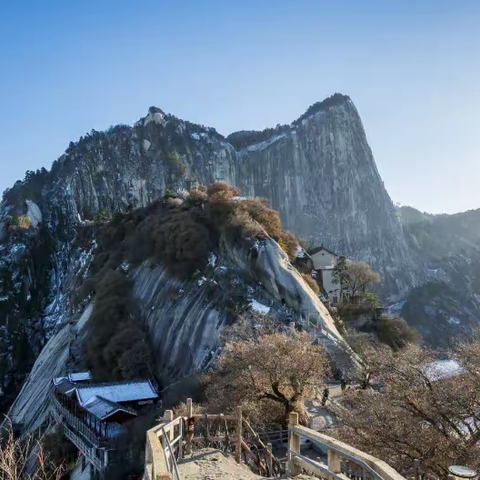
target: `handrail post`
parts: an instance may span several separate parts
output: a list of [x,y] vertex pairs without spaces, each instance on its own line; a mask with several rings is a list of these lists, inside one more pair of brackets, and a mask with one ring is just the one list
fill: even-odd
[[288,463],[288,467],[291,475],[295,476],[301,474],[301,466],[294,464],[294,453],[300,453],[300,436],[293,431],[294,427],[298,425],[298,413],[292,411],[289,416],[289,442]]
[[194,434],[194,428],[193,407],[192,398],[187,398],[186,404],[187,406],[187,428],[186,439],[185,454],[191,454],[192,439]]
[[336,474],[341,473],[341,456],[336,451],[329,449],[328,448],[327,456],[328,468],[331,472]]
[[242,407],[237,405],[236,410],[236,444],[235,455],[235,459],[239,464],[241,461],[242,436]]
[[414,462],[414,472],[415,480],[420,480],[420,461],[419,459],[415,459]]
[[267,466],[268,472],[267,472],[269,476],[273,476],[273,460],[272,447],[272,443],[267,443]]
[[178,443],[178,459],[181,460],[183,459],[183,420],[184,419],[180,418],[179,425],[179,435],[180,439]]
[[[169,447],[170,443],[171,440],[173,440],[172,431],[169,427],[167,431],[164,427],[163,432],[165,438],[165,442],[164,449]],[[164,413],[164,422],[167,424],[173,421],[173,411],[171,410],[166,410]],[[173,469],[173,463],[175,460],[174,458],[170,458],[168,464],[168,466],[171,472]],[[171,457],[173,457],[174,456],[173,449],[169,448]]]

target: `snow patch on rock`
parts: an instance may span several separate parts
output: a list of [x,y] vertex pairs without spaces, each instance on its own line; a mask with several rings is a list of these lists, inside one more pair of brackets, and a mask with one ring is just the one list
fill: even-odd
[[250,304],[251,308],[255,311],[261,314],[268,314],[271,308],[259,302],[254,299],[251,299]]
[[405,299],[388,306],[387,309],[388,314],[394,316],[398,316],[402,310],[406,302],[406,299]]
[[250,146],[245,149],[238,151],[238,154],[241,156],[248,154],[250,152],[254,152],[263,150],[268,147],[282,138],[286,137],[287,136],[286,132],[278,135],[274,136],[267,140],[263,142],[256,144]]
[[30,200],[26,200],[27,208],[27,215],[29,216],[31,223],[32,227],[37,227],[42,221],[42,214],[40,209],[36,203]]
[[450,316],[447,320],[447,322],[453,325],[459,325],[461,324],[461,320],[454,316]]
[[426,365],[424,369],[425,374],[429,380],[434,381],[452,377],[460,374],[463,370],[460,364],[456,360],[450,359],[445,360],[440,360],[432,362]]
[[210,254],[208,258],[208,263],[211,267],[215,267],[216,262],[217,260],[217,256],[215,254],[211,253]]

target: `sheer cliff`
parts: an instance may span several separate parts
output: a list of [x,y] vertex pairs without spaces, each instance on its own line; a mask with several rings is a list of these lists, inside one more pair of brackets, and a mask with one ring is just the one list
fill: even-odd
[[266,197],[280,213],[286,227],[305,238],[311,239],[318,244],[322,243],[334,251],[368,263],[381,273],[384,293],[389,296],[405,292],[418,281],[420,272],[417,265],[413,262],[391,200],[378,173],[359,115],[351,100],[345,97],[340,97],[333,103],[320,104],[291,125],[264,142],[246,147],[238,152],[237,183],[246,194]]
[[[260,132],[239,132],[226,138],[211,129],[181,120],[154,107],[132,127],[122,126],[113,127],[106,132],[92,132],[69,146],[66,152],[40,180],[39,208],[48,216],[57,215],[58,204],[68,221],[78,223],[94,220],[132,206],[143,206],[158,198],[168,190],[178,191],[196,183],[209,184],[215,181],[226,181],[241,188],[245,195],[265,197],[280,214],[286,227],[301,237],[323,244],[339,253],[370,263],[382,276],[383,293],[387,296],[401,295],[420,281],[421,271],[412,259],[393,205],[379,175],[358,112],[349,97],[337,94],[315,105],[292,124]],[[7,191],[7,205],[15,201],[21,214],[24,210],[32,182],[31,178]]]
[[[280,214],[284,226],[299,236],[369,264],[381,274],[383,298],[405,299],[413,287],[417,293],[426,282],[443,282],[456,292],[457,311],[463,309],[469,325],[476,320],[480,291],[478,286],[476,236],[445,234],[441,221],[413,226],[396,211],[380,177],[358,111],[349,97],[336,94],[312,106],[293,123],[261,131],[242,131],[224,137],[214,129],[184,121],[153,106],[134,126],[119,125],[102,132],[93,131],[71,144],[49,171],[27,172],[27,176],[5,192],[0,208],[0,358],[1,398],[12,398],[30,370],[35,359],[58,325],[80,315],[84,306],[75,303],[76,291],[84,279],[97,247],[95,235],[82,233],[122,212],[151,204],[169,191],[179,193],[194,185],[225,181],[240,188],[244,195],[265,197]],[[206,337],[216,335],[224,321],[220,316],[212,323],[206,322],[211,315],[200,303],[183,305],[196,311],[205,321],[191,329],[198,334],[189,354],[191,367],[200,364]],[[151,303],[158,285],[166,282],[165,272],[156,269],[152,274],[132,273],[136,295]],[[280,295],[275,278],[281,271],[258,265],[257,279],[278,300],[284,298],[293,308],[300,309],[296,295]],[[418,295],[394,306],[414,323],[418,307],[408,309],[408,305],[424,296]],[[439,325],[435,316],[426,315],[421,331],[426,336],[435,336]],[[249,270],[251,262],[231,247],[233,260]],[[178,311],[174,324],[179,330],[185,319]],[[451,312],[446,323],[452,326],[459,317]],[[147,316],[151,326],[157,323],[150,312]],[[157,337],[160,344],[173,330]],[[450,239],[436,249],[440,238]],[[307,301],[308,308],[322,308]],[[137,281],[146,287],[140,293]]]
[[[256,330],[265,313],[272,313],[279,330],[287,330],[291,321],[299,321],[299,313],[308,314],[326,334],[322,340],[334,364],[348,376],[358,369],[357,359],[338,331],[334,320],[280,246],[259,223],[240,224],[227,220],[232,216],[222,214],[226,208],[243,210],[248,201],[230,199],[212,205],[197,191],[200,199],[169,197],[146,208],[128,212],[92,230],[82,226],[83,235],[99,240],[94,252],[83,264],[90,264],[88,281],[80,271],[76,276],[82,284],[79,291],[70,293],[70,304],[77,306],[64,314],[63,319],[52,331],[50,339],[42,350],[10,411],[10,418],[25,431],[32,431],[42,424],[48,412],[51,379],[70,371],[89,368],[97,382],[154,376],[166,387],[186,379],[193,373],[207,369],[222,345],[222,331],[242,316],[247,316]],[[183,255],[193,237],[194,242],[206,241],[204,249],[190,251]],[[158,260],[174,251],[178,257],[175,263]],[[213,218],[218,221],[218,230],[213,224],[209,230],[201,231]],[[133,245],[139,246],[142,252],[132,250]],[[193,219],[197,233],[191,230]]]

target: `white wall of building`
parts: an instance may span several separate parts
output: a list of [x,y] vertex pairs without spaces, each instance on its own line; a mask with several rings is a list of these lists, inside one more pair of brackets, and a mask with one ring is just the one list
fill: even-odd
[[335,264],[337,256],[325,250],[322,250],[312,255],[311,255],[314,265],[315,270],[324,269],[322,268],[329,267],[333,268]]
[[333,272],[334,274],[333,268],[321,269],[322,280],[324,288],[329,297],[329,298],[333,300],[333,297],[337,296],[338,298],[340,292],[339,285],[333,282]]

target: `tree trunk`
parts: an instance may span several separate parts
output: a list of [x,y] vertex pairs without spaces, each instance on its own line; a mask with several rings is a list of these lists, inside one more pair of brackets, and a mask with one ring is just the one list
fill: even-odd
[[308,426],[308,417],[306,413],[304,403],[302,399],[300,400],[288,400],[284,403],[285,409],[284,426],[288,429],[289,414],[292,412],[297,412],[299,416],[299,424],[304,426]]

